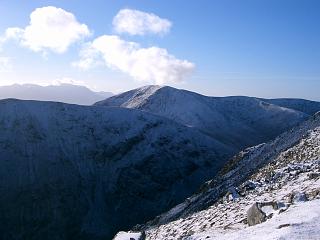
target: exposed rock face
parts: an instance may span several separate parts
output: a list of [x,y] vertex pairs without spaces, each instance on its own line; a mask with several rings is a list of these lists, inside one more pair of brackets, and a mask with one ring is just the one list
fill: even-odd
[[175,205],[196,190],[202,182],[212,177],[222,166],[230,150],[206,135],[164,118],[132,109],[78,106],[59,103],[11,100],[2,100],[0,106],[0,240],[40,239],[111,239],[118,230],[127,229],[134,224],[145,221]]

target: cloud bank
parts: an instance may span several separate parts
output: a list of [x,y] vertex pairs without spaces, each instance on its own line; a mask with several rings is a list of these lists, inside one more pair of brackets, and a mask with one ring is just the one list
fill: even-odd
[[152,13],[148,13],[136,10],[128,9],[121,9],[113,19],[113,24],[114,30],[118,33],[127,33],[131,35],[137,35],[154,34],[163,35],[169,32],[172,24],[169,20],[160,18],[160,17]]
[[82,52],[80,61],[73,64],[86,70],[96,63],[102,57],[106,66],[116,69],[128,74],[135,79],[141,81],[158,84],[172,83],[181,82],[185,76],[189,74],[194,69],[194,64],[186,60],[181,60],[168,53],[166,49],[156,47],[142,48],[138,43],[126,41],[115,35],[104,35],[99,37],[89,44],[86,47]]
[[73,43],[91,34],[87,26],[78,22],[76,18],[73,14],[62,9],[51,6],[47,7],[37,8],[31,13],[29,25],[24,28],[7,28],[5,36],[5,40],[14,39],[18,40],[21,45],[27,47],[36,52],[45,52],[48,50],[58,53],[64,53],[69,47]]

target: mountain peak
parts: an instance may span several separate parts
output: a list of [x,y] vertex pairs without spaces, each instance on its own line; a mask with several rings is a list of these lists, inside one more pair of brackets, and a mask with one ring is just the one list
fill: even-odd
[[94,104],[97,105],[101,105],[108,106],[110,101],[114,100],[114,104],[111,105],[119,105],[119,106],[123,105],[122,107],[132,108],[136,108],[142,105],[147,101],[147,99],[157,92],[159,90],[165,88],[167,88],[167,86],[152,85],[148,85],[142,87],[131,90],[127,92],[122,93],[118,95],[117,94],[115,98],[108,98],[98,102]]
[[129,91],[109,98],[103,101],[96,103],[96,105],[130,108],[137,109],[165,117],[190,127],[196,128],[202,132],[231,147],[236,151],[242,150],[243,148],[267,141],[277,136],[277,135],[305,119],[308,115],[296,110],[283,107],[267,102],[257,98],[243,96],[239,97],[208,97],[197,93],[166,86],[151,85]]

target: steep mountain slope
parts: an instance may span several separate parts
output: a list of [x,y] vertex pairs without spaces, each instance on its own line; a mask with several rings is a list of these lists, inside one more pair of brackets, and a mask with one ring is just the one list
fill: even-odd
[[195,190],[201,182],[210,178],[221,168],[225,160],[230,154],[230,149],[196,130],[191,129],[167,119],[137,110],[119,108],[91,107],[58,103],[14,100],[0,100],[0,239],[110,239],[117,230],[127,228],[137,223],[145,221],[178,203]]
[[[290,215],[297,210],[291,210],[290,204],[299,209],[295,201],[302,201],[320,199],[320,112],[307,121],[281,135],[271,142],[247,149],[236,156],[230,164],[224,168],[216,178],[206,183],[198,194],[194,195],[168,212],[161,215],[149,223],[134,228],[138,230],[144,229],[148,240],[157,239],[236,239],[240,236],[246,236],[250,239],[255,239],[256,234],[266,233],[265,239],[277,239],[292,236],[277,230],[281,225],[288,228],[299,237],[289,239],[318,239],[320,236],[318,231],[313,231],[310,227],[315,226],[320,215],[320,208],[313,209],[313,217],[305,218],[296,213],[296,219],[290,219]],[[260,227],[247,229],[247,215],[246,210],[255,202],[276,203],[280,208],[272,214],[278,219],[266,223]],[[276,235],[268,235],[274,231],[278,231],[280,238],[271,238]],[[291,213],[287,215],[279,215],[286,210]],[[305,230],[303,226],[309,226]],[[310,206],[315,205],[310,202]],[[301,228],[304,232],[300,232]]]
[[111,97],[103,101],[96,103],[96,105],[113,106],[138,109],[153,113],[171,119],[188,126],[196,128],[219,141],[233,148],[235,153],[247,147],[270,140],[289,128],[306,119],[307,115],[301,112],[267,103],[256,98],[246,97],[209,97],[183,90],[179,90],[171,87],[149,86],[144,87]]
[[24,84],[22,85],[16,84],[8,86],[0,86],[0,99],[13,98],[25,100],[55,101],[74,104],[86,105],[90,105],[96,102],[106,98],[112,96],[112,93],[106,92],[94,92],[87,88],[83,86],[74,85],[70,84],[66,84],[47,86],[41,86],[33,84]]
[[302,99],[293,99],[285,98],[281,98],[279,99],[262,99],[263,101],[283,107],[288,108],[289,108],[311,115],[315,114],[316,112],[320,111],[320,102],[313,101]]

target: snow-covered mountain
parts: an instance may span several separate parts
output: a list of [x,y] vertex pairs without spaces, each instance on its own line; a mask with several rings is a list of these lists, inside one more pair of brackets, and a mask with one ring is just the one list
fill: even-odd
[[301,99],[280,98],[278,99],[262,99],[263,101],[271,103],[282,107],[289,108],[311,115],[315,114],[316,112],[320,111],[320,102],[313,101],[309,100]]
[[273,139],[281,133],[307,118],[307,114],[291,109],[272,104],[256,98],[248,97],[208,97],[189,91],[176,89],[171,87],[151,86],[141,87],[109,98],[103,101],[96,103],[96,105],[115,106],[138,109],[156,114],[174,120],[187,126],[196,128],[204,133],[233,148],[235,153],[247,147]]
[[66,84],[43,86],[32,84],[24,84],[22,85],[16,84],[12,85],[6,86],[0,86],[0,99],[12,98],[26,100],[54,101],[75,104],[86,105],[90,105],[96,102],[104,99],[113,95],[112,93],[108,92],[95,92],[83,86],[78,85]]
[[[144,225],[136,226],[134,231],[143,230],[147,240],[176,239],[194,240],[213,239],[237,240],[240,236],[249,239],[257,239],[257,237],[268,240],[275,239],[320,239],[319,227],[320,209],[319,205],[320,193],[320,112],[291,130],[284,133],[272,141],[245,150],[234,157],[221,171],[217,177],[203,185],[200,191],[172,209]],[[247,226],[250,216],[249,208],[256,204],[267,207],[261,207],[262,215],[264,223],[251,227]],[[126,233],[122,233],[122,239],[126,239]],[[255,215],[255,220],[260,216]]]
[[[299,142],[308,141],[306,147],[317,146],[312,141],[319,131],[315,128],[320,126],[320,114],[301,124],[314,109],[297,104],[296,110],[272,104],[260,99],[247,97],[227,97],[223,98],[207,97],[191,92],[168,87],[148,86],[115,96],[91,106],[84,106],[53,102],[26,101],[9,99],[0,101],[0,239],[91,239],[95,240],[110,239],[119,230],[127,230],[140,222],[136,230],[146,229],[148,239],[168,239],[172,236],[184,237],[186,233],[192,239],[202,239],[202,230],[212,231],[206,218],[221,211],[221,206],[213,211],[205,212],[222,201],[222,209],[227,209],[231,202],[222,197],[228,190],[239,195],[246,194],[252,203],[257,193],[242,191],[242,186],[249,177],[258,184],[255,191],[268,186],[266,181],[254,178],[253,173],[260,174],[260,170],[276,161],[289,148],[294,148]],[[314,159],[311,154],[295,163],[298,169],[301,162],[304,177],[309,166],[315,172],[319,164]],[[276,140],[247,149],[237,155],[226,165],[227,160],[239,149],[269,140],[292,126],[296,126],[293,130],[282,134]],[[239,205],[235,205],[237,219],[243,216],[245,201],[244,197]],[[283,161],[274,171],[287,167],[287,162]],[[317,187],[310,181],[300,186]],[[223,215],[211,221],[222,223]],[[129,235],[143,237],[143,233],[130,233]],[[187,198],[202,186],[197,194]],[[289,188],[294,183],[287,180]],[[124,240],[128,235],[123,232]],[[245,231],[245,225],[240,225]]]
[[126,229],[134,224],[143,222],[167,210],[195,191],[202,182],[214,176],[231,153],[231,149],[198,131],[162,117],[133,109],[73,105],[51,102],[25,101],[8,99],[0,101],[0,239],[109,239],[120,229]]

